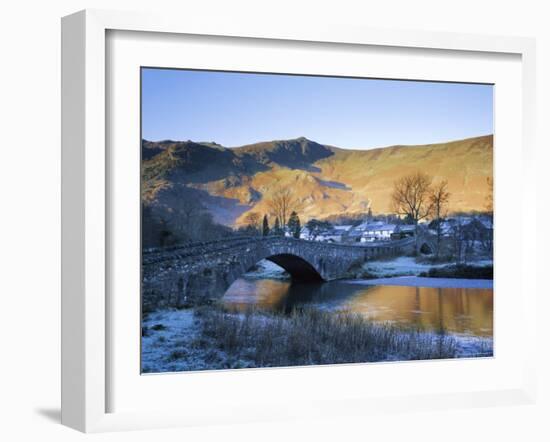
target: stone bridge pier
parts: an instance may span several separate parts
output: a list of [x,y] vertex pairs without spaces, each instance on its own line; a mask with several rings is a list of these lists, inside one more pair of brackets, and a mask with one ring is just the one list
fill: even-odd
[[411,240],[389,241],[361,246],[323,243],[282,237],[241,237],[203,243],[196,243],[178,247],[145,251],[142,256],[142,303],[144,311],[150,311],[158,308],[200,304],[221,298],[231,284],[262,259],[267,259],[282,267],[297,281],[328,281],[347,277],[352,267],[383,255],[399,255],[411,247]]

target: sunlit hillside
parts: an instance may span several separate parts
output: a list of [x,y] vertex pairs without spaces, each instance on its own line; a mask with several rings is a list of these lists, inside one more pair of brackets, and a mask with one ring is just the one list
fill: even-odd
[[269,213],[268,202],[273,193],[282,188],[291,189],[299,207],[300,218],[305,221],[311,218],[325,218],[341,214],[365,213],[370,208],[374,214],[391,213],[390,197],[394,181],[410,172],[423,171],[433,176],[434,181],[447,179],[451,195],[448,211],[483,211],[487,204],[488,187],[487,180],[493,173],[493,135],[438,144],[415,146],[395,146],[366,150],[353,150],[324,145],[302,138],[291,140],[264,142],[242,147],[226,148],[214,143],[180,142],[143,142],[143,167],[142,200],[146,206],[165,205],[164,199],[172,201],[182,192],[193,192],[212,213],[216,221],[233,226],[242,224],[247,212]]

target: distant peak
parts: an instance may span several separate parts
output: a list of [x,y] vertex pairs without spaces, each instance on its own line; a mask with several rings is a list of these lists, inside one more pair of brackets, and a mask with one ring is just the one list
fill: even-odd
[[311,143],[315,143],[315,142],[303,136],[302,136],[295,138],[275,139],[271,141],[267,141],[267,143],[302,143],[306,142]]

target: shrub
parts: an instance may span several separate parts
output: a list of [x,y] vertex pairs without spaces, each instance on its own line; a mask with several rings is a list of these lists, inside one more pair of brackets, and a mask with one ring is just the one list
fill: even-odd
[[454,265],[441,268],[432,268],[427,272],[420,273],[420,276],[424,276],[438,278],[452,278],[475,279],[493,279],[493,266],[486,266],[482,267],[463,265]]
[[203,344],[217,348],[234,360],[245,359],[252,359],[253,365],[264,367],[269,366],[312,365],[342,363],[371,362],[386,360],[408,360],[450,358],[456,357],[458,347],[456,341],[448,335],[428,333],[423,331],[406,329],[391,324],[375,324],[356,314],[323,312],[315,309],[294,310],[290,315],[286,316],[262,312],[249,312],[243,315],[229,313],[213,308],[208,310],[203,310],[201,320],[203,334],[208,340]]

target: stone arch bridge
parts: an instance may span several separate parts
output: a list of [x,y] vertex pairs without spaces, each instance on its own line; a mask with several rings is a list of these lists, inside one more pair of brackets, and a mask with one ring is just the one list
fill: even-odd
[[291,238],[274,237],[240,237],[167,248],[145,250],[142,255],[142,301],[144,311],[152,310],[163,307],[175,307],[192,304],[200,304],[221,298],[230,285],[262,259],[267,259],[284,268],[296,281],[326,281],[348,277],[350,269],[369,260],[383,256],[400,255],[414,250],[414,240],[409,239],[394,241],[374,242],[367,245],[351,245],[317,242]]

